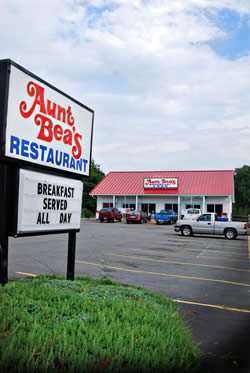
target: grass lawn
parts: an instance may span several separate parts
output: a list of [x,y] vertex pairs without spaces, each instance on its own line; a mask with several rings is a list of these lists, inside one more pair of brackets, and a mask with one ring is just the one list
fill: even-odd
[[157,372],[186,373],[199,372],[199,360],[200,352],[193,340],[190,332],[177,310],[176,304],[169,299],[159,294],[143,288],[127,286],[105,279],[101,280],[94,280],[88,277],[76,277],[75,281],[67,281],[62,278],[54,276],[48,276],[32,279],[19,279],[10,282],[0,290],[0,372],[7,372]]

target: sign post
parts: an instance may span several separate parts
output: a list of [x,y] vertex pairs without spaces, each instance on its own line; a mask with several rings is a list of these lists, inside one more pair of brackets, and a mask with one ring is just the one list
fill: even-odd
[[8,282],[8,236],[18,237],[45,234],[68,233],[68,246],[67,279],[74,280],[76,235],[80,230],[83,185],[82,180],[90,175],[94,115],[94,111],[10,60],[0,60],[0,280],[3,285]]
[[68,242],[68,252],[67,271],[67,280],[74,280],[75,266],[75,254],[76,238],[76,234],[75,232],[71,232],[69,233]]

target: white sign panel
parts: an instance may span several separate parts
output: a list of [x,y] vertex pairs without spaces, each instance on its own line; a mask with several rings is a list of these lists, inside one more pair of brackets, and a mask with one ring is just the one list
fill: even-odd
[[144,189],[174,189],[178,188],[178,178],[145,178],[144,181]]
[[18,216],[17,233],[22,233],[40,231],[44,231],[80,229],[81,210],[83,185],[81,181],[74,180],[20,169],[19,187]]
[[22,71],[13,65],[11,66],[6,133],[6,138],[5,155],[9,157],[82,175],[89,176],[93,118],[93,111],[84,107],[80,104]]

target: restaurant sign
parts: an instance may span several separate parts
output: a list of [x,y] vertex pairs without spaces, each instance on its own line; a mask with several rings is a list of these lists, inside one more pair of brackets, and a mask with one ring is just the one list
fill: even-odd
[[13,63],[9,64],[9,77],[7,113],[5,138],[3,142],[5,145],[4,156],[10,158],[56,169],[61,171],[65,171],[84,176],[89,176],[91,155],[93,123],[94,112],[84,105]]
[[144,189],[177,189],[178,187],[178,178],[144,178]]

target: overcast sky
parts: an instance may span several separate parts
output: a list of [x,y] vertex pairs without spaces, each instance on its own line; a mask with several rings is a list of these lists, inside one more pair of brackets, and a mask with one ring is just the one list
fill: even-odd
[[250,0],[47,0],[1,0],[0,5],[0,59],[10,58],[24,67],[91,108],[95,111],[93,146],[92,157],[105,173],[110,171],[151,170],[200,170],[233,169],[250,163]]

